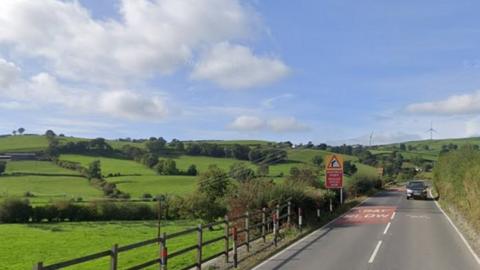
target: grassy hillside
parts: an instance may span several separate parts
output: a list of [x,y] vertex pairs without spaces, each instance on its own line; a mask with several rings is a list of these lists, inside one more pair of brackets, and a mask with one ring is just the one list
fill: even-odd
[[49,174],[56,175],[54,174],[63,175],[79,175],[79,173],[74,171],[69,170],[58,166],[51,162],[45,161],[8,161],[6,169],[6,174],[14,174],[18,173],[25,174],[46,174],[51,175]]
[[102,198],[102,192],[96,189],[89,184],[87,179],[79,177],[53,176],[21,175],[23,176],[0,176],[0,198],[9,196],[24,197],[25,193],[30,192],[35,196],[28,199],[34,203],[46,203],[52,200],[57,200],[82,198],[84,200],[91,200],[97,198]]
[[[39,261],[43,261],[48,264],[87,255],[101,251],[111,249],[113,244],[125,245],[156,237],[156,221],[147,221],[131,222],[123,221],[121,222],[76,222],[68,223],[19,225],[21,224],[0,224],[0,265],[3,270],[32,269],[33,264]],[[119,259],[121,270],[146,261],[158,257],[158,245],[153,244],[149,246],[121,254]],[[169,242],[168,247],[170,253],[188,245],[193,245],[197,239],[197,235],[193,233]],[[170,260],[171,269],[179,269],[189,264],[193,263],[195,252],[191,252]],[[109,258],[107,257],[72,268],[77,270],[96,269],[109,269]],[[178,222],[162,224],[162,231],[169,233],[196,226],[196,222]],[[205,257],[218,252],[223,248],[223,242],[219,242],[204,251]],[[206,231],[204,233],[205,240],[220,236],[224,230]],[[158,269],[158,267],[148,268],[149,269]]]
[[471,149],[461,149],[442,155],[439,159],[434,171],[434,182],[440,196],[440,200],[455,208],[455,210],[460,212],[479,232],[480,230],[480,151]]

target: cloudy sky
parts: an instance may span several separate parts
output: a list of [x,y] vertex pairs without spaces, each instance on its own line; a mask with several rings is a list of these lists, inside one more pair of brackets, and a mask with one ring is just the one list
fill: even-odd
[[422,1],[258,0],[1,0],[0,8],[0,134],[6,134],[19,127],[27,128],[27,132],[38,133],[51,129],[67,135],[110,138],[162,136],[168,139],[257,139],[326,142],[368,142],[369,134],[374,133],[374,143],[380,143],[427,138],[431,122],[437,131],[436,138],[480,136],[480,18],[477,13],[480,8],[478,1]]

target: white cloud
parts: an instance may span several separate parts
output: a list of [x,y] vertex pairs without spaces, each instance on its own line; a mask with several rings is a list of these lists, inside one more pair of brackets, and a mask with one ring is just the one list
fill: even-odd
[[298,120],[293,117],[284,117],[280,118],[276,118],[272,119],[267,123],[269,127],[272,131],[280,133],[289,132],[295,132],[308,131],[309,127],[304,124],[300,123]]
[[247,47],[239,45],[234,45],[227,42],[222,42],[213,47],[206,54],[202,56],[199,62],[195,67],[190,78],[197,80],[209,80],[224,88],[231,89],[242,89],[265,85],[278,80],[286,76],[289,72],[289,68],[279,59],[272,57],[254,55],[252,51]]
[[470,94],[458,95],[453,95],[444,100],[412,104],[406,107],[407,112],[416,113],[438,114],[440,115],[451,115],[472,114],[480,112],[480,91],[477,91]]
[[133,120],[140,119],[159,120],[164,118],[167,114],[167,107],[161,97],[144,97],[129,91],[109,91],[101,94],[99,98],[99,106],[100,110],[118,118],[125,118]]
[[[57,78],[47,73],[41,73],[34,76],[27,81],[23,81],[11,86],[9,90],[4,92],[7,97],[15,100],[7,104],[0,104],[2,108],[11,109],[18,109],[21,101],[34,106],[44,106],[59,105],[71,111],[86,114],[90,113],[106,115],[112,117],[133,120],[150,120],[157,121],[163,119],[167,114],[168,109],[163,96],[149,95],[143,96],[138,94],[131,90],[99,91],[88,91],[66,86],[58,82]],[[22,108],[28,108],[25,104]]]
[[230,128],[235,130],[242,131],[257,131],[261,130],[265,128],[266,124],[264,120],[258,117],[254,116],[239,116],[230,124]]
[[14,63],[9,62],[4,59],[0,58],[0,88],[6,88],[8,87],[17,80],[18,76],[19,76],[20,70]]
[[258,17],[254,11],[237,0],[123,0],[119,2],[120,19],[96,20],[91,16],[90,12],[77,1],[35,0],[3,0],[0,7],[0,42],[9,45],[18,52],[34,57],[39,57],[48,61],[55,75],[71,79],[115,83],[120,79],[139,78],[158,73],[167,74],[188,62],[199,48],[227,40],[248,38],[259,24]]
[[244,115],[236,118],[234,120],[228,127],[231,129],[239,131],[266,131],[278,133],[301,132],[310,130],[310,128],[293,117],[281,117],[269,119],[263,119],[259,117],[255,116],[250,116]]

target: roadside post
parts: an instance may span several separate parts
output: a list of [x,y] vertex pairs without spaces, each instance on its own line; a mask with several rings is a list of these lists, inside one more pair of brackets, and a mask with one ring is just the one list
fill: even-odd
[[326,156],[325,169],[325,187],[328,189],[339,189],[340,193],[340,204],[343,204],[343,158],[337,154],[335,154]]

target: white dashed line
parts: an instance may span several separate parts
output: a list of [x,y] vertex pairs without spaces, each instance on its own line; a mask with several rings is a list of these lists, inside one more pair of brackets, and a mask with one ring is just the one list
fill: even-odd
[[372,264],[370,263],[373,263],[374,260],[380,247],[382,243],[381,239],[377,244],[368,262],[368,263]]
[[393,212],[392,217],[391,215],[391,220],[393,220],[395,216],[396,212]]
[[390,227],[391,223],[389,222],[386,227],[383,233],[384,235],[387,234],[388,230]]

